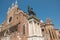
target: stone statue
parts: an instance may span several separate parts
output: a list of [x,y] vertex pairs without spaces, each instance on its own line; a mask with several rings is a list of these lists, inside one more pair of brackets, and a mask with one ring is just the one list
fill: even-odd
[[34,9],[29,7],[31,6],[28,6],[28,11],[29,15],[35,15],[36,17],[36,15],[33,10]]

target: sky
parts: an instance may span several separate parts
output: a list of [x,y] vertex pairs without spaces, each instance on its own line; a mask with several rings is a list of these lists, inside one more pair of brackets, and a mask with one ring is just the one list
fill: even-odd
[[[33,10],[36,14],[38,18],[44,20],[42,21],[46,22],[46,18],[50,18],[52,22],[53,23],[55,28],[60,30],[60,0],[17,0],[18,2],[18,7],[25,12],[27,12],[28,8],[27,10],[28,4],[32,9],[33,7]],[[12,3],[15,3],[16,0],[0,0],[0,26],[4,21],[5,20],[6,20],[7,13],[9,6],[11,8],[12,7]]]

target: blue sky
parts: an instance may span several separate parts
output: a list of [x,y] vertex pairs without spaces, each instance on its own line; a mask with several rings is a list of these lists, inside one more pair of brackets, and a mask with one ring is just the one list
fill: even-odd
[[[21,9],[25,12],[27,12],[27,8],[29,4],[31,8],[32,7],[38,18],[42,19],[45,23],[46,19],[47,18],[51,18],[52,21],[55,27],[55,28],[60,29],[60,0],[18,0],[18,5],[20,9]],[[6,16],[8,8],[12,6],[12,2],[13,3],[17,0],[0,0],[0,25],[6,18]]]

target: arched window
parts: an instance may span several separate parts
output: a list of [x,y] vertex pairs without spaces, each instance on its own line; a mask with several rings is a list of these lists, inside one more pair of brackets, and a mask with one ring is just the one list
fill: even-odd
[[23,25],[23,34],[25,34],[25,25]]
[[48,30],[49,32],[50,37],[52,40],[52,36],[50,30]]
[[10,17],[9,20],[10,23],[12,21],[12,17]]

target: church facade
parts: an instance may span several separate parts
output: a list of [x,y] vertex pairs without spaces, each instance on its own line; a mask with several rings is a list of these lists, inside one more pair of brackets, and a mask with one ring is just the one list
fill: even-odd
[[17,2],[17,0],[15,4],[13,3],[11,8],[9,8],[7,12],[7,16],[5,22],[1,25],[0,30],[0,40],[59,40],[60,38],[59,34],[60,36],[60,32],[54,28],[54,26],[51,21],[52,20],[48,19],[47,20],[45,24],[41,19],[37,18],[35,13],[33,12],[32,8],[28,7],[28,13],[26,13],[18,8]]
[[46,23],[40,23],[42,30],[42,32],[44,36],[45,40],[60,40],[60,36],[58,35],[60,35],[60,31],[59,30],[54,28],[54,25],[49,18],[47,18]]

